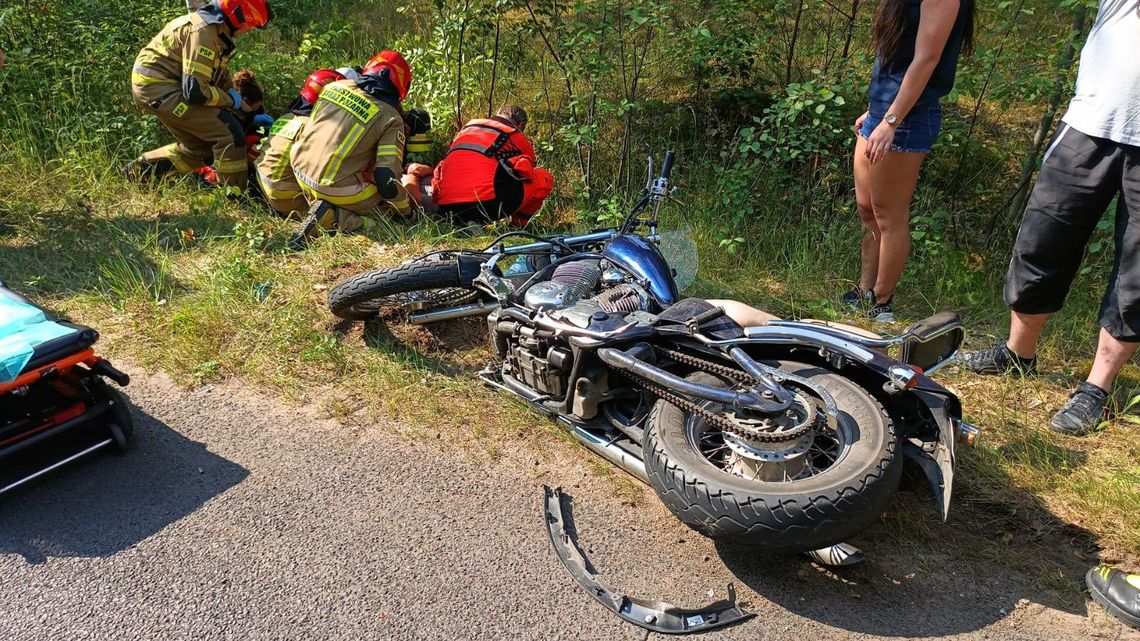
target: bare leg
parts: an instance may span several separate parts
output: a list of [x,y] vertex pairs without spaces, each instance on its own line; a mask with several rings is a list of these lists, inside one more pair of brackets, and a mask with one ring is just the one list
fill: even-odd
[[884,159],[872,167],[870,172],[872,200],[874,215],[880,234],[878,271],[874,289],[877,302],[884,303],[890,299],[904,270],[909,254],[911,243],[909,223],[910,205],[925,154],[889,151]]
[[1007,344],[1008,349],[1021,358],[1030,359],[1036,356],[1036,346],[1044,326],[1051,314],[1024,314],[1016,312],[1011,312],[1010,334]]
[[866,139],[856,135],[856,144],[854,158],[854,178],[858,213],[863,229],[861,241],[861,267],[859,287],[862,291],[869,291],[874,287],[877,277],[879,262],[880,233],[875,219],[871,196],[871,172],[870,163],[865,153]]
[[1107,331],[1102,328],[1100,332],[1096,356],[1087,381],[1105,390],[1110,390],[1115,378],[1123,366],[1137,350],[1138,344],[1133,342],[1123,342],[1109,335]]
[[773,320],[778,320],[778,317],[738,301],[731,300],[711,299],[706,301],[712,305],[723,309],[728,317],[743,327],[762,326]]

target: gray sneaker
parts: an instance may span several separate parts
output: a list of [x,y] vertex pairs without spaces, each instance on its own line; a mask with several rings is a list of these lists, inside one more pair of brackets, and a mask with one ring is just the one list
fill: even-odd
[[866,313],[873,323],[894,323],[896,319],[893,309],[893,297],[884,303],[877,303],[872,299],[868,301],[869,307]]
[[1060,433],[1075,436],[1080,436],[1088,434],[1096,430],[1101,423],[1104,410],[1108,400],[1108,392],[1086,381],[1071,396],[1068,402],[1052,419],[1050,425],[1053,430]]

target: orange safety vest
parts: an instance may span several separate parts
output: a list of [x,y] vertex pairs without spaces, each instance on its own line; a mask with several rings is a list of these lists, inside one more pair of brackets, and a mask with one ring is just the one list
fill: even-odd
[[494,201],[502,196],[495,191],[496,173],[503,172],[521,184],[523,194],[518,213],[524,214],[527,219],[537,211],[553,187],[553,178],[550,173],[535,166],[535,154],[530,141],[513,126],[496,119],[478,119],[468,122],[455,138],[444,160],[437,165],[433,179],[433,197],[437,206]]

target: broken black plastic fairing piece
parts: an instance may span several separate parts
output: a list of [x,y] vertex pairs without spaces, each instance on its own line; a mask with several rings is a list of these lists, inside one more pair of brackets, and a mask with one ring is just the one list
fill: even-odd
[[680,608],[666,602],[633,598],[614,589],[598,578],[598,574],[578,545],[576,539],[566,531],[562,490],[545,486],[545,517],[551,541],[559,559],[575,580],[589,595],[623,619],[635,625],[656,632],[668,634],[684,634],[700,632],[733,624],[755,616],[741,610],[737,604],[733,584],[728,585],[728,598],[697,609]]

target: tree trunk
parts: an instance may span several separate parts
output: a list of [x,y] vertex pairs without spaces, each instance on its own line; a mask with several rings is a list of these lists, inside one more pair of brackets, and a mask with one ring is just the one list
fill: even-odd
[[841,54],[841,58],[845,60],[849,57],[851,45],[856,26],[857,17],[860,0],[851,0],[851,7],[850,14],[847,16],[848,20],[844,43]]
[[785,77],[785,86],[791,83],[792,70],[794,62],[796,48],[804,10],[805,0],[799,0],[797,9],[793,25],[793,30],[788,52]]
[[[1087,19],[1088,7],[1082,4],[1078,6],[1074,15],[1071,34],[1057,66],[1053,90],[1046,109],[1035,133],[1031,147],[1023,162],[1017,188],[1005,218],[1010,221],[1019,220],[1027,203],[1032,178],[1049,133],[1053,128],[1053,123],[1062,102],[1067,84],[1068,75],[1076,56],[1077,46],[1076,40],[1083,35]],[[1001,212],[996,212],[989,225],[988,236],[992,239],[995,226]]]
[[493,62],[488,97],[488,106],[487,117],[489,118],[495,113],[494,102],[494,98],[499,57],[501,26],[501,13],[496,17],[495,34],[495,38],[493,48]]

